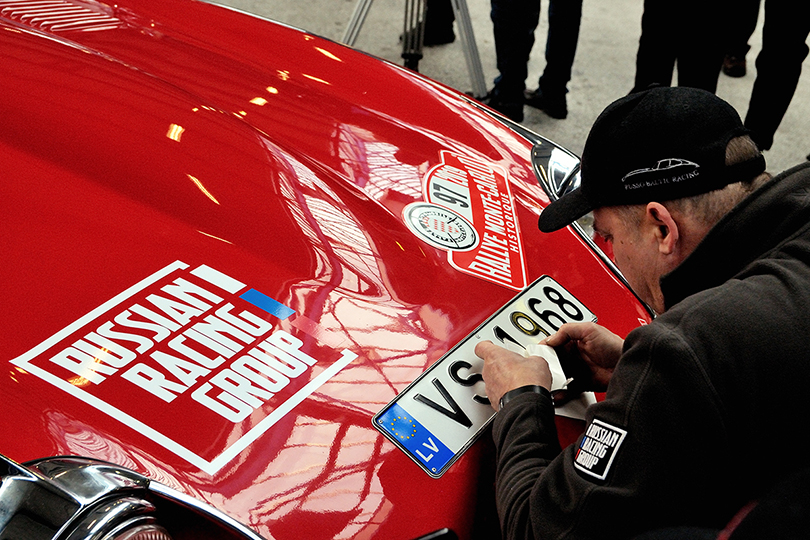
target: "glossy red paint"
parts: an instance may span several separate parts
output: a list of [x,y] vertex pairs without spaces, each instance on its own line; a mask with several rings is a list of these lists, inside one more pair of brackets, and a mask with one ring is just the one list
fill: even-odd
[[[75,3],[90,13],[71,27],[25,15],[31,3],[0,0],[0,45],[4,69],[0,81],[0,153],[3,252],[0,350],[6,361],[1,383],[5,428],[0,438],[0,452],[20,461],[59,454],[88,455],[127,466],[214,505],[269,538],[365,538],[410,539],[447,526],[463,538],[479,537],[493,519],[491,445],[486,435],[438,481],[430,478],[371,427],[371,416],[517,291],[452,268],[445,253],[418,239],[402,222],[405,205],[424,198],[422,181],[445,149],[506,170],[516,211],[528,281],[547,273],[575,294],[612,329],[622,335],[649,318],[645,310],[580,238],[568,230],[541,236],[534,223],[546,200],[529,163],[531,144],[457,93],[406,70],[309,34],[204,3],[187,0],[125,0],[112,5],[88,0]],[[301,349],[319,362],[294,382],[302,387],[346,351],[357,358],[238,452],[206,472],[139,427],[117,419],[12,362],[173,261],[211,267],[295,310],[292,320],[267,319],[302,342]],[[269,398],[244,420],[229,421],[190,398],[191,389],[168,403],[118,376],[141,356],[105,377],[103,384],[64,375],[75,388],[127,409],[128,413],[210,461],[269,415],[278,404]],[[58,340],[54,350],[67,347],[134,304],[116,304]],[[560,421],[569,438],[577,428]]]

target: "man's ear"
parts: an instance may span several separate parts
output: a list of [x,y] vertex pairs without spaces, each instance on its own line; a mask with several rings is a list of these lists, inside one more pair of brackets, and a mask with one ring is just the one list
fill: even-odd
[[650,225],[654,226],[654,233],[658,246],[659,252],[665,255],[669,255],[673,254],[678,246],[680,235],[678,225],[669,210],[662,204],[655,202],[651,202],[647,204],[645,217]]

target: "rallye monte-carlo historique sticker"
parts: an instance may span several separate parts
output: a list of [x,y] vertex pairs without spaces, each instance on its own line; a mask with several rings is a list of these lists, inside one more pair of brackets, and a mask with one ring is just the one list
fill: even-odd
[[415,235],[434,247],[447,251],[449,264],[463,272],[517,290],[522,290],[527,284],[523,252],[514,205],[507,175],[502,168],[478,159],[442,149],[440,153],[441,163],[429,170],[423,182],[424,201],[411,203],[403,209],[403,220]]
[[[358,356],[354,352],[326,343],[316,349],[281,328],[294,329],[324,341],[316,323],[274,299],[228,275],[206,265],[192,266],[177,260],[124,291],[11,362],[18,367],[63,390],[139,432],[209,474],[216,472]],[[218,438],[219,426],[227,427],[240,424],[238,439]],[[194,418],[195,422],[177,422],[177,418]]]

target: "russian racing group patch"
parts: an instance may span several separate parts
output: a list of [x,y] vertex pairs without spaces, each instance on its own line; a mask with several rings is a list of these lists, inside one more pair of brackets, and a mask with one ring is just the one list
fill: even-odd
[[[321,329],[317,322],[242,282],[207,265],[191,266],[178,260],[137,283],[11,362],[12,364],[74,396],[142,434],[206,472],[215,473],[358,357]],[[239,433],[239,437],[220,438],[222,432]]]
[[574,464],[577,469],[600,480],[604,480],[607,476],[611,465],[616,456],[619,448],[627,434],[626,431],[596,419],[594,419],[588,427],[576,452],[574,460]]

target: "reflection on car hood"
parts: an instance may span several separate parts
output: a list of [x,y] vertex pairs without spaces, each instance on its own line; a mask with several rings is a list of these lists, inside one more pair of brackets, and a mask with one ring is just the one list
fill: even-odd
[[[371,427],[371,416],[524,285],[545,273],[556,278],[617,332],[626,332],[647,314],[587,246],[567,230],[543,238],[533,229],[539,209],[548,202],[528,162],[531,144],[456,93],[405,70],[309,34],[199,2],[143,0],[117,3],[75,2],[83,11],[67,24],[53,14],[33,16],[34,2],[0,1],[0,41],[4,73],[0,81],[0,165],[4,173],[2,190],[5,304],[1,350],[9,362],[1,393],[10,428],[0,441],[0,451],[19,461],[63,453],[90,456],[129,467],[208,502],[272,538],[411,538],[446,526],[469,538],[481,478],[491,475],[489,441],[477,443],[440,481],[428,478]],[[431,243],[407,224],[402,212],[413,202],[443,199],[429,179],[459,173],[490,174],[504,195],[498,220],[512,215],[513,224],[492,225],[493,214],[470,214],[472,227],[498,226],[514,233],[502,273],[493,266],[476,272],[470,253]],[[258,390],[239,389],[262,353],[286,360],[278,378]]]

